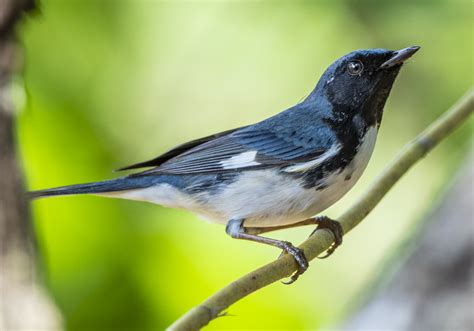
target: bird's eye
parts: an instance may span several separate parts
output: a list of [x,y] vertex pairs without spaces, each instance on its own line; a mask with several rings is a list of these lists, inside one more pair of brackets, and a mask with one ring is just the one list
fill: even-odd
[[363,66],[362,62],[358,61],[353,61],[347,64],[347,70],[350,75],[360,75],[362,72],[364,67]]

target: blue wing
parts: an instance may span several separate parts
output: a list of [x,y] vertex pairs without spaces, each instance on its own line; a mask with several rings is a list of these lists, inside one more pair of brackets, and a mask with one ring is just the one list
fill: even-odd
[[229,134],[237,130],[243,129],[244,127],[240,128],[225,131],[215,134],[204,137],[194,140],[188,142],[177,146],[153,159],[147,161],[134,164],[124,167],[117,169],[119,171],[135,169],[149,167],[156,167],[173,158],[193,148],[215,139]]
[[[314,118],[314,111],[310,109],[299,108],[294,107],[271,118],[256,124],[238,129],[232,130],[182,145],[164,155],[171,153],[172,157],[167,158],[156,167],[139,174],[155,174],[159,173],[176,174],[184,174],[218,172],[224,172],[248,169],[258,169],[277,166],[281,167],[310,162],[311,165],[316,165],[315,160],[324,160],[335,155],[340,148],[335,134],[326,123],[319,118]],[[179,148],[183,146],[191,146],[185,150]],[[160,156],[154,160],[161,160],[164,156]],[[299,166],[292,169],[306,169]],[[311,112],[310,116],[301,112]],[[173,153],[176,149],[180,153]],[[146,162],[138,165],[150,164]],[[196,141],[201,142],[195,145]]]

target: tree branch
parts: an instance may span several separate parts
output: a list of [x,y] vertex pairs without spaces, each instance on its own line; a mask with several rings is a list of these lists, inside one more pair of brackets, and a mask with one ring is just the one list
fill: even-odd
[[22,52],[16,40],[15,28],[21,23],[22,17],[34,9],[36,1],[32,0],[0,0],[0,330],[59,330],[61,326],[61,318],[59,313],[45,291],[38,285],[35,267],[35,256],[33,246],[32,226],[29,215],[29,209],[24,194],[22,174],[17,159],[17,150],[15,126],[15,109],[11,94],[12,76],[22,67]]
[[[444,114],[404,148],[397,157],[393,160],[355,204],[338,218],[346,234],[361,222],[374,208],[394,185],[408,170],[412,166],[465,121],[472,114],[474,107],[474,90],[471,90]],[[252,293],[268,285],[291,275],[297,268],[297,264],[290,255],[285,255],[280,258],[254,271],[231,283],[214,294],[204,302],[188,311],[170,326],[168,330],[197,330],[206,325],[213,319],[217,317],[232,304]],[[319,230],[299,246],[303,249],[308,260],[312,260],[329,248],[334,238],[328,230]]]
[[[361,289],[369,293],[369,297],[364,293],[361,306],[339,325],[333,325],[334,329],[344,331],[387,330],[387,325],[392,330],[402,331],[421,330],[473,330],[474,318],[472,307],[474,288],[474,234],[472,221],[474,194],[473,188],[474,178],[474,159],[471,155],[460,170],[454,175],[455,179],[451,186],[435,209],[425,216],[420,226],[407,240],[413,249],[406,249],[411,253],[398,267],[392,278],[393,269],[387,266],[383,267],[384,271],[371,282],[370,289]],[[395,255],[400,256],[400,251],[395,249],[392,256],[386,258],[389,262]],[[377,291],[373,291],[375,282]]]

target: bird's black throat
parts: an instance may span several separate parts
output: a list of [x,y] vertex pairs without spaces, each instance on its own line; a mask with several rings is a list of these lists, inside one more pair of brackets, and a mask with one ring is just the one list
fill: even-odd
[[371,126],[367,125],[365,121],[359,116],[354,116],[343,123],[328,120],[328,124],[332,127],[338,138],[341,147],[337,154],[327,160],[317,167],[302,173],[292,175],[303,180],[303,187],[307,189],[313,188],[317,190],[321,190],[327,188],[327,183],[323,180],[330,174],[337,174],[342,173],[355,157],[361,146],[364,138],[368,130]]
[[330,105],[331,110],[327,116],[321,119],[330,127],[341,147],[336,155],[325,161],[321,165],[303,173],[291,175],[303,179],[303,186],[308,189],[313,188],[320,190],[324,189],[327,185],[324,180],[328,175],[342,173],[353,160],[364,141],[367,131],[372,127],[380,128],[384,107],[396,77],[402,65],[398,65],[383,72],[374,72],[370,84],[353,91],[340,91],[334,86],[330,86],[331,78],[324,84],[318,84],[315,95],[320,99],[326,100],[322,104]]

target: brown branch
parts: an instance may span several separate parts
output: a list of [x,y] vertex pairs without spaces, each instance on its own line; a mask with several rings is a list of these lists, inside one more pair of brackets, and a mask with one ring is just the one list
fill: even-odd
[[22,16],[28,11],[34,8],[35,2],[31,0],[0,0],[0,241],[1,245],[0,250],[0,330],[35,329],[58,329],[60,318],[54,307],[35,282],[35,264],[31,241],[31,226],[28,206],[24,198],[23,189],[22,175],[17,163],[15,136],[15,111],[10,95],[11,76],[19,68],[21,55],[15,39],[14,31]]
[[[393,330],[401,331],[418,330],[472,330],[474,325],[474,316],[472,312],[472,294],[474,290],[474,234],[472,221],[474,194],[473,190],[474,176],[474,160],[471,156],[457,174],[453,185],[444,195],[442,200],[431,213],[425,217],[420,227],[406,239],[402,246],[412,246],[414,249],[405,249],[411,252],[401,265],[397,265],[397,271],[392,278],[390,265],[370,283],[370,289],[363,289],[361,293],[367,301],[347,320],[335,328],[342,331],[386,330],[388,325]],[[400,249],[395,249],[393,254],[400,258]],[[374,285],[380,289],[373,293]],[[366,297],[367,292],[371,292],[371,298]],[[387,260],[394,259],[389,256]]]
[[[341,222],[345,235],[361,222],[374,208],[394,185],[408,170],[412,166],[465,121],[472,114],[474,107],[474,91],[471,90],[444,114],[404,148],[397,157],[393,160],[355,204],[337,219]],[[198,330],[215,318],[231,305],[252,293],[272,283],[289,276],[296,270],[297,266],[293,258],[287,254],[278,259],[256,270],[231,283],[214,294],[204,302],[188,311],[170,326],[168,330]],[[312,260],[323,252],[328,249],[334,238],[331,233],[326,230],[322,230],[317,232],[298,247],[303,249],[308,260]]]

